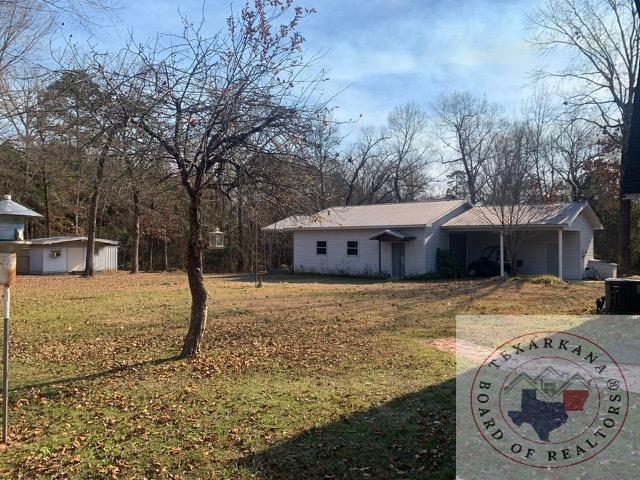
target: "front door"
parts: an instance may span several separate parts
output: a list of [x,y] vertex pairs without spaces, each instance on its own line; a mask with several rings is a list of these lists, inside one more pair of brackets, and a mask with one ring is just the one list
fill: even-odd
[[405,275],[405,242],[392,242],[392,278],[403,278]]
[[559,258],[558,242],[546,242],[546,274],[559,275]]

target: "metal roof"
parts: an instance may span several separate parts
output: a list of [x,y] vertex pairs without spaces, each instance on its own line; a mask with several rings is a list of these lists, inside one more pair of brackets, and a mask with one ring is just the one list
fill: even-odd
[[43,216],[11,200],[11,195],[4,195],[3,199],[0,202],[0,216],[9,216],[28,217],[39,218]]
[[[87,242],[89,237],[83,236],[62,236],[60,237],[50,237],[34,239],[30,240],[32,245],[48,245],[61,244],[80,241],[81,242]],[[96,243],[100,243],[108,245],[117,245],[120,243],[118,241],[96,238],[95,241]]]
[[404,227],[422,227],[432,224],[445,215],[464,205],[470,205],[467,201],[462,200],[438,201],[353,206],[328,208],[314,215],[304,215],[292,216],[263,228],[267,230],[283,231],[327,229],[368,228]]
[[595,229],[600,230],[603,226],[594,212],[586,201],[579,202],[539,205],[491,206],[474,207],[446,222],[442,227],[446,229],[493,228],[500,225],[523,226],[554,227],[571,226],[580,213],[585,212]]

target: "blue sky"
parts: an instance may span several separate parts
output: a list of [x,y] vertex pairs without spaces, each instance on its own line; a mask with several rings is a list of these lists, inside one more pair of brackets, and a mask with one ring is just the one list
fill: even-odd
[[[301,30],[307,41],[305,47],[309,52],[323,52],[322,66],[327,69],[330,80],[325,87],[328,92],[345,90],[335,102],[339,107],[336,116],[342,120],[363,116],[358,125],[381,125],[394,105],[413,100],[427,109],[440,93],[456,90],[465,90],[486,95],[509,110],[518,108],[531,91],[529,74],[533,69],[559,60],[553,57],[543,57],[526,40],[526,13],[545,0],[304,0],[303,5],[316,8],[317,12],[302,23]],[[102,44],[115,47],[123,42],[130,31],[140,40],[160,32],[174,32],[180,29],[178,10],[192,19],[199,19],[203,12],[201,0],[135,0],[124,4],[118,15],[116,30],[110,29],[96,30],[94,40]],[[226,0],[208,0],[204,7],[208,28],[213,31],[223,28],[232,3],[237,11],[243,3]]]

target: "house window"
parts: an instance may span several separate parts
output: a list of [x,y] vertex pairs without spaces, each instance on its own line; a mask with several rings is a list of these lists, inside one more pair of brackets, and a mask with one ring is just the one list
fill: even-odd
[[53,258],[60,258],[62,254],[61,251],[61,249],[54,249],[50,250],[50,257]]
[[348,241],[347,244],[347,255],[350,256],[357,256],[358,254],[358,241]]
[[316,254],[319,255],[326,255],[327,253],[327,242],[325,241],[317,241],[316,244]]

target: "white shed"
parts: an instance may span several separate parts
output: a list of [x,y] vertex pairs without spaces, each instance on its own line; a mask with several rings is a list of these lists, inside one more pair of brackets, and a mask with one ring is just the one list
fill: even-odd
[[[18,273],[44,274],[84,272],[87,243],[87,237],[68,236],[66,237],[53,237],[32,239],[28,254],[28,263],[25,258],[25,253],[22,254],[22,261]],[[95,239],[95,255],[94,259],[95,271],[104,271],[117,270],[118,260],[118,241],[103,239]]]

